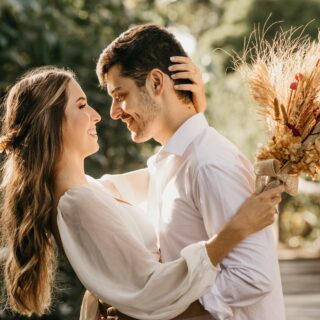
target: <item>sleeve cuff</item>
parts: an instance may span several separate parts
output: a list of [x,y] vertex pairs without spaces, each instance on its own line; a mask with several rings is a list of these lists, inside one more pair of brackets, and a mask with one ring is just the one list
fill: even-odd
[[192,270],[197,270],[199,266],[199,264],[201,264],[203,268],[215,274],[216,275],[221,269],[220,270],[220,265],[215,266],[212,264],[207,252],[206,247],[206,241],[201,241],[194,244],[192,244],[184,248],[181,252],[181,256],[187,261],[189,269]]

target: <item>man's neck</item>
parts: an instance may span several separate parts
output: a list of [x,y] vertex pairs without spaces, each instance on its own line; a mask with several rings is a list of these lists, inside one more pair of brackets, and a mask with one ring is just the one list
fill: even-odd
[[192,103],[188,104],[182,104],[178,106],[172,106],[171,110],[169,105],[166,109],[158,128],[157,129],[158,134],[153,138],[162,145],[165,145],[168,141],[170,139],[183,123],[196,114],[195,108]]

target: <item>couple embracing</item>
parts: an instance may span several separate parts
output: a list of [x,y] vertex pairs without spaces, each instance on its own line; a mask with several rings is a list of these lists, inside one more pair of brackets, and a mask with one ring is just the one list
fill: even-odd
[[72,72],[51,67],[42,67],[27,73],[10,89],[4,102],[5,108],[1,146],[6,152],[2,185],[4,190],[1,223],[2,235],[9,252],[5,267],[5,280],[9,305],[13,310],[25,315],[42,314],[50,307],[51,291],[54,279],[55,245],[65,254],[80,280],[87,289],[81,309],[80,319],[229,319],[244,320],[285,319],[281,284],[276,249],[270,224],[274,222],[275,207],[281,200],[282,186],[254,196],[254,176],[251,164],[237,148],[208,124],[202,112],[206,104],[201,76],[173,35],[163,28],[153,25],[142,25],[131,28],[112,42],[101,54],[97,66],[99,82],[112,98],[110,113],[113,119],[125,122],[134,142],[139,143],[154,139],[161,144],[160,150],[148,160],[147,168],[119,175],[104,175],[99,180],[86,176],[84,170],[84,159],[98,150],[96,125],[102,118],[89,104],[85,95]]

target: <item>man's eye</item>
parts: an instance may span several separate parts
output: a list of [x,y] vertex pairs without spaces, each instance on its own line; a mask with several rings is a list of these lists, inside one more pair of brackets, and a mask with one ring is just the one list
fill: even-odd
[[123,95],[119,95],[115,97],[115,100],[118,102],[122,102],[124,100],[124,96]]
[[84,105],[80,105],[79,108],[80,109],[82,109],[86,107],[86,104],[82,104]]

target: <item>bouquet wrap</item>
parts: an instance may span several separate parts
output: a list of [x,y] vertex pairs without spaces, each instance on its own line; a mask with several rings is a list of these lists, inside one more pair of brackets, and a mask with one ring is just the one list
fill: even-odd
[[298,190],[298,175],[293,175],[286,173],[286,168],[281,168],[281,164],[278,160],[274,159],[268,159],[266,160],[260,161],[255,164],[254,168],[256,176],[256,193],[260,193],[278,186],[278,185],[283,184],[287,193],[293,196],[297,194]]

